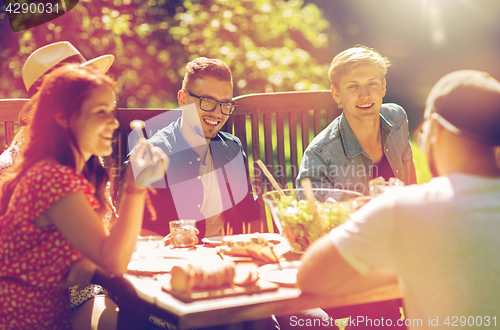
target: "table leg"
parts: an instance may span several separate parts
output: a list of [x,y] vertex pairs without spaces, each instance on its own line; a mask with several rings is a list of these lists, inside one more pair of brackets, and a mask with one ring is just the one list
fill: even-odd
[[146,309],[145,304],[135,299],[123,299],[123,296],[118,302],[119,309],[117,326],[117,330],[146,330],[149,320],[149,313]]
[[149,315],[147,303],[143,301],[138,297],[136,292],[132,285],[127,280],[122,277],[109,276],[98,270],[93,276],[92,283],[99,284],[108,290],[109,295],[117,304],[119,308],[117,326],[117,330],[145,330],[149,321]]

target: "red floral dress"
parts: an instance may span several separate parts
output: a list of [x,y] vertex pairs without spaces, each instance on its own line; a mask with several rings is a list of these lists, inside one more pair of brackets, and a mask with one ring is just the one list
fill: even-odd
[[74,169],[66,166],[45,162],[41,162],[29,169],[16,187],[11,197],[6,213],[0,217],[0,329],[71,329],[69,296],[67,290],[61,290],[57,288],[72,262],[81,257],[80,253],[74,248],[55,226],[39,227],[34,226],[32,221],[68,193],[80,191],[84,193],[89,203],[95,208],[100,207],[94,196],[95,189],[83,176],[76,174]]

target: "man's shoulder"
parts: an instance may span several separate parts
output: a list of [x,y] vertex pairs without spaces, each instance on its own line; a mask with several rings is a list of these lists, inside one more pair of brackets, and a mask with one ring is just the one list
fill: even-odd
[[342,114],[336,118],[312,140],[307,149],[313,149],[319,152],[321,152],[326,149],[334,147],[336,145],[341,143],[340,134],[339,124],[342,117]]
[[398,128],[402,126],[404,124],[403,123],[407,122],[407,116],[405,110],[400,105],[393,103],[384,103],[386,104],[382,104],[380,111],[380,115],[387,121]]
[[451,199],[454,194],[454,189],[449,177],[445,176],[436,177],[425,183],[421,184],[413,184],[388,190],[382,197],[392,200],[395,208],[403,209],[403,210],[414,205],[426,205],[429,207],[433,204],[439,204],[445,202],[451,201]]
[[222,139],[220,140],[227,141],[233,141],[239,144],[241,144],[241,143],[240,139],[236,136],[230,133],[223,131],[219,131],[218,136]]
[[172,151],[175,147],[178,142],[179,138],[181,135],[177,133],[178,127],[177,122],[173,122],[168,125],[154,134],[148,141],[153,145],[162,148],[164,152]]
[[230,148],[236,148],[240,149],[242,148],[242,144],[239,138],[236,136],[224,131],[219,131],[218,136],[217,134],[218,140],[222,141]]
[[382,104],[380,112],[386,114],[393,116],[406,116],[406,113],[402,106],[399,105],[395,103],[386,103]]

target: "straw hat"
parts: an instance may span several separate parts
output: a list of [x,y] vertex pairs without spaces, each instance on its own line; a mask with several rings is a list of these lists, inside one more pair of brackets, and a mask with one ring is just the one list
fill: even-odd
[[77,55],[80,59],[81,65],[90,65],[103,72],[103,73],[107,72],[114,60],[114,55],[103,55],[88,61],[80,53],[72,44],[66,41],[63,41],[50,44],[35,50],[28,58],[23,66],[22,73],[24,83],[27,90],[42,76],[48,71],[61,62],[70,57]]

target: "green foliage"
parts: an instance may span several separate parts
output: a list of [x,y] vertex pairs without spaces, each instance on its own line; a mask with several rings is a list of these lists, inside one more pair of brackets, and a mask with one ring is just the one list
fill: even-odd
[[427,158],[425,154],[418,146],[413,140],[411,140],[413,156],[413,160],[415,165],[417,178],[417,183],[420,184],[428,182],[432,177],[427,160]]
[[[303,0],[208,0],[204,1],[156,0],[99,0],[99,6],[89,0],[81,0],[78,5],[67,14],[53,21],[14,35],[16,41],[0,47],[1,72],[0,81],[0,98],[27,97],[22,81],[21,72],[23,64],[32,51],[44,45],[57,41],[68,40],[80,50],[85,58],[89,59],[105,54],[113,54],[117,58],[108,73],[117,80],[118,103],[119,107],[176,107],[176,91],[180,88],[186,62],[197,57],[203,56],[221,59],[229,65],[233,73],[235,84],[235,95],[261,92],[318,89],[328,89],[327,64],[319,64],[314,55],[326,50],[328,40],[325,30],[329,28],[329,22],[323,18],[322,12],[313,4],[304,5]],[[8,19],[4,14],[0,20]]]
[[304,6],[302,1],[275,1],[265,0],[243,1],[230,1],[218,0],[207,4],[194,4],[189,1],[184,2],[186,10],[175,15],[174,24],[169,30],[174,39],[182,43],[191,55],[188,59],[192,59],[199,55],[218,58],[229,64],[233,72],[237,94],[278,91],[327,88],[327,66],[318,65],[315,59],[304,48],[318,48],[327,46],[327,37],[322,31],[329,27],[329,23],[322,16],[318,8],[311,4]]

